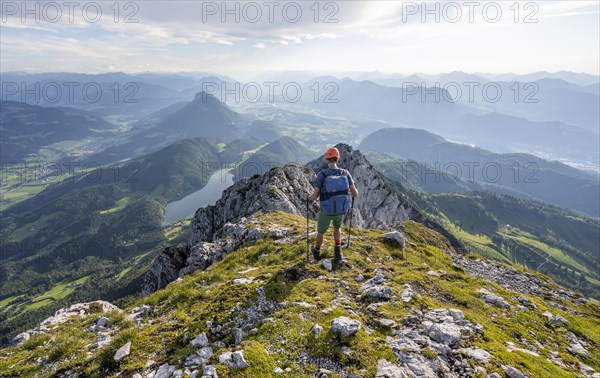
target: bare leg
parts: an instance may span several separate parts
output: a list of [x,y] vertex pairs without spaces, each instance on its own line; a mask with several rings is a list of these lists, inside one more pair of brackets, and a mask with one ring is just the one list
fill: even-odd
[[334,240],[337,241],[341,241],[341,229],[339,228],[335,228],[334,226],[333,236],[334,234]]
[[320,248],[323,242],[323,237],[325,236],[321,233],[317,233],[315,246],[318,250]]

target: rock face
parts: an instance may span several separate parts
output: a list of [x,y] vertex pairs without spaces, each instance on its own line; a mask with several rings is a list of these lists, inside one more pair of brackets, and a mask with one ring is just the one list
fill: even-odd
[[[379,172],[371,164],[361,152],[345,144],[339,144],[336,146],[340,152],[340,159],[338,166],[349,171],[355,181],[359,194],[355,201],[353,215],[353,224],[360,228],[376,228],[384,226],[388,226],[411,219],[418,221],[422,220],[421,215],[409,206],[407,202],[393,192]],[[307,164],[311,168],[317,172],[325,167],[325,159],[322,157]]]
[[[309,168],[292,165],[274,168],[262,176],[242,179],[224,191],[222,197],[214,205],[198,209],[191,222],[192,233],[189,241],[192,246],[203,241],[211,241],[215,233],[219,230],[228,222],[233,222],[253,214],[259,211],[278,210],[297,215],[306,216],[306,202],[303,198],[304,194],[312,190],[312,184],[316,178],[314,173]],[[309,208],[311,218],[315,219],[318,209],[314,201]]]
[[255,241],[262,235],[262,231],[256,228],[245,226],[246,218],[241,218],[238,224],[227,223],[214,235],[215,239],[211,242],[199,242],[192,246],[176,247],[170,247],[160,252],[149,271],[146,273],[143,294],[146,295],[163,288],[169,283],[193,271],[205,269],[233,250]]

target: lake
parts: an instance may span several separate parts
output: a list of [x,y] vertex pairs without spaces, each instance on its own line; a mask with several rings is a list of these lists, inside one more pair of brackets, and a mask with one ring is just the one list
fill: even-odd
[[184,197],[180,200],[171,202],[165,207],[164,224],[172,223],[184,219],[191,218],[195,213],[198,208],[214,204],[221,196],[223,191],[234,183],[233,179],[234,175],[229,173],[229,169],[223,169],[214,173],[210,178],[207,184],[201,189]]

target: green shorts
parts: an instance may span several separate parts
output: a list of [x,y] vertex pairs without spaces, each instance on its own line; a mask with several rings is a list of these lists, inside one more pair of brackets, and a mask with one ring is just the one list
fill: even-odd
[[326,215],[323,211],[320,211],[318,215],[317,229],[317,233],[324,234],[327,230],[332,221],[335,228],[341,228],[344,215],[340,215],[330,216]]

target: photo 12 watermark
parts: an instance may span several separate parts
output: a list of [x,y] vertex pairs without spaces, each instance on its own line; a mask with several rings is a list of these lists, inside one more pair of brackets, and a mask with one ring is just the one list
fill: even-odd
[[2,23],[6,23],[12,20],[19,20],[22,24],[61,23],[71,24],[80,23],[85,23],[94,24],[104,21],[108,21],[116,23],[139,23],[138,14],[140,9],[138,2],[128,1],[118,2],[120,1],[86,1],[84,2],[74,1],[3,1],[0,4],[0,18]]
[[263,82],[250,82],[246,83],[238,82],[203,82],[201,97],[202,103],[208,101],[209,96],[215,96],[222,102],[242,103],[243,102],[252,104],[264,102],[269,103],[283,102],[290,103],[306,102],[323,103],[339,103],[337,96],[340,89],[338,83],[332,81],[324,82],[314,81],[310,83],[286,82],[269,81]]
[[483,2],[477,1],[437,1],[433,2],[403,2],[401,11],[403,23],[415,22],[426,23],[454,23],[463,22],[474,23],[478,20],[482,20],[487,23],[497,23],[503,20],[509,20],[515,23],[538,23],[541,21],[537,18],[539,11],[539,6],[536,2],[528,1],[487,1]]
[[430,102],[440,103],[441,102],[453,103],[462,102],[475,103],[479,102],[492,103],[497,103],[501,101],[506,100],[516,103],[534,104],[539,103],[539,99],[537,95],[540,89],[538,83],[534,82],[504,82],[488,81],[484,82],[470,81],[456,82],[458,81],[451,81],[443,83],[438,82],[432,83],[407,81],[401,84],[402,91],[402,103],[408,103],[416,99],[423,103]]
[[223,1],[217,2],[209,1],[201,2],[201,23],[212,23],[216,22],[225,23],[246,23],[250,24],[263,23],[284,23],[295,24],[303,22],[324,23],[338,23],[340,8],[338,2],[302,1],[298,2],[290,1],[283,2],[279,1],[265,1],[261,2],[247,1]]
[[139,83],[135,82],[118,83],[120,82],[109,83],[67,81],[60,82],[56,81],[32,82],[3,81],[0,84],[0,92],[2,101],[11,101],[24,102],[32,104],[50,103],[51,104],[64,104],[85,103],[92,104],[100,102],[109,102],[130,104],[139,102],[138,96],[139,88]]
[[403,181],[413,181],[421,184],[430,183],[448,183],[453,184],[461,182],[473,183],[477,181],[483,182],[489,184],[495,184],[501,182],[507,182],[517,184],[539,184],[540,180],[537,176],[539,172],[539,165],[535,162],[513,162],[509,164],[492,161],[483,162],[479,161],[445,162],[437,162],[428,164],[417,162],[410,161],[406,162],[382,163],[380,165],[383,170],[395,170]]

